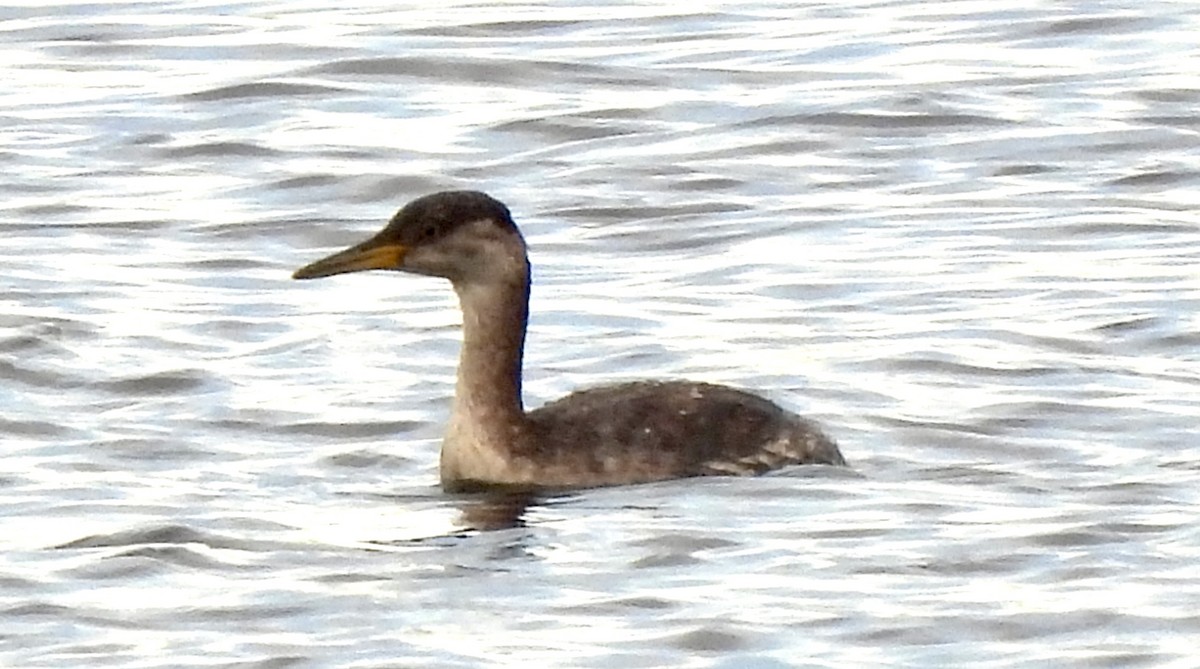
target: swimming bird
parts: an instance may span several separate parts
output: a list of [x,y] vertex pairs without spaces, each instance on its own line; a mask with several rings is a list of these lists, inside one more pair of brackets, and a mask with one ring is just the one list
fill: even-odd
[[685,381],[642,381],[585,389],[526,413],[521,397],[522,365],[531,277],[526,244],[505,204],[478,191],[445,191],[420,197],[401,208],[382,231],[361,243],[300,268],[292,277],[308,279],[373,269],[393,270],[449,279],[460,301],[463,334],[454,399],[440,454],[440,479],[447,492],[492,488],[540,490],[626,484],[692,476],[756,474],[792,464],[846,465],[837,445],[814,424],[757,395],[727,386]]

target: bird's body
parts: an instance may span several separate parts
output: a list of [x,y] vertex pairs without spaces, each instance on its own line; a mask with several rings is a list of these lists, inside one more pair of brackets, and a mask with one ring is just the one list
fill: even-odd
[[580,391],[526,413],[521,396],[522,357],[527,320],[530,274],[524,241],[504,204],[476,191],[451,191],[421,197],[401,209],[382,232],[363,243],[298,270],[295,278],[313,278],[366,269],[393,269],[448,278],[458,294],[463,313],[463,337],[454,402],[442,449],[440,471],[443,487],[453,490],[492,486],[531,489],[613,485],[701,475],[754,474],[791,464],[845,464],[837,446],[814,424],[754,394],[724,386],[683,381],[643,381]]

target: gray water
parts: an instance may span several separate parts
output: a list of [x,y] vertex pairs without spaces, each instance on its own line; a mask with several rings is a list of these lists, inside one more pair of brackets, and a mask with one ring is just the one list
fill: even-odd
[[[512,4],[244,2],[21,3],[0,8],[0,260],[5,268],[0,316],[0,665],[11,667],[1155,667],[1200,667],[1200,115],[1200,5],[1189,2],[944,2]],[[483,188],[507,202],[527,235],[536,272],[525,397],[531,407],[585,385],[644,377],[683,377],[749,387],[825,425],[854,468],[797,467],[761,478],[689,480],[587,491],[520,504],[441,492],[436,453],[453,386],[459,315],[449,287],[435,280],[379,273],[294,283],[292,269],[374,232],[409,198],[443,188]]]

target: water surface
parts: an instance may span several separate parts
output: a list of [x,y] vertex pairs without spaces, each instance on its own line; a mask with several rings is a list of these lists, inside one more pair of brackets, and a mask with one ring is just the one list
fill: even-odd
[[[16,667],[379,667],[1192,666],[1200,627],[1200,461],[1194,448],[1200,411],[1200,158],[1199,13],[1189,3],[663,3],[518,5],[250,2],[27,3],[1,9],[0,258],[7,269],[0,313],[0,436],[0,664]],[[685,377],[752,388],[828,427],[854,469],[795,468],[760,478],[689,480],[567,494],[526,505],[442,493],[436,483],[437,447],[452,390],[459,321],[451,290],[436,280],[377,274],[292,283],[293,268],[373,232],[407,199],[441,188],[483,188],[510,204],[529,241],[536,272],[525,398],[533,407],[583,385],[645,377]]]

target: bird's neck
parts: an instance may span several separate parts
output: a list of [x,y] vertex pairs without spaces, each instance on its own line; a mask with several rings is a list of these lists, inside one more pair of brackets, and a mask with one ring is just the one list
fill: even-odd
[[527,269],[519,281],[454,285],[462,308],[463,334],[454,402],[442,453],[442,481],[466,479],[485,480],[504,475],[504,470],[512,465],[512,450],[527,429],[521,394],[522,357],[528,310],[529,279]]
[[462,309],[463,325],[463,339],[457,376],[455,411],[474,410],[480,407],[489,407],[508,416],[523,415],[521,391],[522,358],[528,311],[528,279],[519,282],[462,286],[456,287]]

